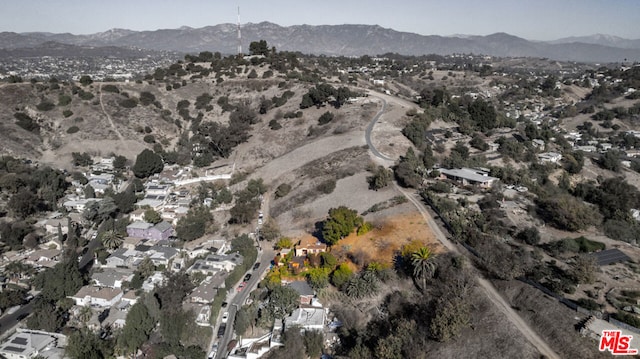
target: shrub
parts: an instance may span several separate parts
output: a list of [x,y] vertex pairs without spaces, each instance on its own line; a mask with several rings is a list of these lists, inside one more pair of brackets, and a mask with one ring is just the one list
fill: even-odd
[[319,125],[324,125],[330,122],[334,119],[334,115],[330,112],[327,111],[319,117],[318,121]]
[[370,222],[364,222],[357,230],[357,235],[363,235],[367,233],[373,229],[373,224]]
[[62,113],[65,118],[67,118],[73,115],[73,111],[72,111],[68,109],[67,109],[62,112],[64,113]]
[[140,93],[140,103],[144,106],[146,106],[154,102],[156,99],[155,95],[152,94],[152,93],[145,91],[144,91]]
[[78,92],[79,97],[83,100],[88,101],[93,99],[94,97],[94,95],[90,92],[83,91],[81,88]]
[[277,187],[275,192],[276,198],[281,198],[286,196],[291,190],[292,189],[290,185],[285,183],[284,183],[282,184],[281,184]]
[[119,105],[122,107],[131,109],[136,107],[138,103],[138,101],[134,98],[128,98],[119,102]]
[[26,114],[21,112],[16,112],[18,113],[14,113],[14,116],[17,120],[17,125],[26,130],[31,132],[38,133],[40,128],[40,126],[30,117]]
[[278,121],[274,119],[269,122],[269,127],[273,130],[278,130],[282,128],[282,127]]
[[517,234],[517,238],[521,240],[530,245],[535,245],[539,243],[540,239],[540,235],[538,229],[535,227],[527,227],[521,231]]
[[107,84],[102,87],[102,89],[104,92],[115,93],[119,93],[120,91],[116,86],[111,84]]
[[55,107],[55,103],[54,105],[51,101],[45,99],[41,101],[36,107],[39,111],[49,111]]
[[333,192],[336,187],[336,180],[334,179],[329,179],[320,183],[316,188],[319,191],[325,194],[329,194]]
[[268,70],[263,73],[262,78],[265,79],[269,78],[273,76],[273,72],[272,70]]
[[77,133],[79,130],[79,128],[78,127],[74,125],[74,126],[69,127],[66,132],[69,134]]
[[73,99],[69,96],[64,94],[60,94],[58,100],[58,106],[65,106],[70,104],[72,100]]
[[149,143],[151,144],[156,142],[155,139],[154,135],[148,134],[150,135],[145,135],[143,139],[145,141],[143,142]]

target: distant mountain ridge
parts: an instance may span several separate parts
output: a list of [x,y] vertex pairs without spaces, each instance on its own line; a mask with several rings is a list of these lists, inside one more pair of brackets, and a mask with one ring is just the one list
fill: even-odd
[[[549,42],[531,41],[504,33],[498,33],[485,36],[452,36],[422,35],[385,28],[377,25],[298,25],[285,27],[268,22],[246,24],[242,26],[243,47],[246,51],[250,42],[262,39],[278,49],[313,54],[356,56],[395,53],[410,55],[468,53],[507,57],[533,57],[582,62],[609,62],[640,61],[640,40],[629,40],[611,36],[600,35],[562,39]],[[178,29],[163,29],[152,31],[135,31],[123,29],[113,29],[100,33],[85,35],[59,34],[36,32],[22,34],[7,32],[0,33],[0,49],[36,48],[47,42],[55,42],[80,46],[111,46],[191,53],[203,51],[218,51],[224,54],[234,53],[237,47],[236,24],[220,24],[198,28],[182,27]]]

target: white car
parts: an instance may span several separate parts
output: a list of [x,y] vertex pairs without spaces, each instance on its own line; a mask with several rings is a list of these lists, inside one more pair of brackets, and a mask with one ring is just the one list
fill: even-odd
[[227,323],[229,314],[228,312],[224,312],[222,316],[222,323]]

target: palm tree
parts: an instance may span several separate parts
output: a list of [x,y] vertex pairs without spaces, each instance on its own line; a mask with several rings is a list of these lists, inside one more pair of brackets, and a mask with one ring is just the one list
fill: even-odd
[[432,277],[435,271],[435,265],[432,260],[433,256],[431,250],[426,246],[420,248],[416,251],[411,254],[411,262],[413,266],[413,271],[414,279],[421,282],[421,290],[424,292],[426,288],[426,282],[428,278]]
[[122,235],[121,235],[117,232],[114,230],[109,230],[102,233],[102,242],[103,244],[106,248],[111,250],[116,249],[122,244],[123,240]]

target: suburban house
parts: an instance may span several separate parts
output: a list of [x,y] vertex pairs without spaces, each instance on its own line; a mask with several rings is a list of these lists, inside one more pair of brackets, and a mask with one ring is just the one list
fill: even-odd
[[158,241],[162,240],[166,240],[174,234],[173,228],[171,224],[167,222],[163,221],[154,225],[153,224],[141,221],[137,221],[130,224],[126,227],[127,233],[129,237],[134,237],[141,238]]
[[299,295],[300,305],[311,305],[313,299],[315,295],[314,291],[306,281],[296,281],[288,284],[288,286],[296,291]]
[[326,244],[322,243],[317,239],[313,237],[309,236],[302,239],[298,243],[295,248],[295,256],[307,256],[311,254],[318,254],[326,251],[327,247]]
[[72,296],[69,296],[70,299],[74,300],[75,304],[81,306],[85,306],[110,307],[116,304],[121,299],[123,294],[122,290],[115,288],[107,288],[109,287],[102,288],[91,286],[83,286],[77,293]]
[[118,288],[122,287],[123,282],[130,282],[134,276],[132,271],[130,270],[111,268],[106,268],[99,272],[94,272],[91,278],[95,286],[101,287]]
[[236,265],[239,265],[243,263],[243,257],[238,253],[232,253],[227,255],[209,254],[206,258],[202,259],[196,261],[192,267],[187,271],[191,272],[198,271],[204,274],[211,275],[217,272],[222,270],[230,272],[234,269]]
[[562,155],[560,153],[554,152],[545,152],[547,153],[542,153],[538,154],[538,158],[540,162],[545,163],[557,163],[562,159]]
[[219,288],[224,288],[224,286],[226,275],[222,273],[219,273],[215,275],[208,277],[197,287],[193,290],[190,296],[191,303],[195,303],[210,304],[212,303]]
[[18,328],[16,332],[9,337],[5,342],[0,345],[0,356],[7,359],[17,359],[34,358],[38,356],[46,358],[60,358],[64,357],[64,348],[67,342],[67,337],[62,334],[33,330],[27,330]]
[[179,251],[173,247],[137,245],[134,249],[120,248],[111,253],[111,254],[106,260],[106,264],[102,266],[109,268],[122,267],[136,267],[146,257],[150,258],[154,265],[161,265],[168,266],[170,261],[178,255]]
[[129,214],[129,219],[132,223],[135,222],[144,222],[144,216],[145,210],[141,208],[138,208]]
[[87,199],[70,199],[64,202],[63,206],[69,211],[83,212],[89,204],[89,203],[94,202],[98,202],[102,200],[103,199],[97,198],[89,198]]
[[123,295],[121,299],[121,303],[125,303],[131,306],[137,303],[138,297],[135,292],[136,291],[130,290]]
[[68,233],[68,229],[69,219],[65,217],[61,218],[48,219],[42,223],[45,230],[48,234],[57,234],[59,228],[63,235]]
[[29,255],[24,259],[25,263],[37,266],[52,267],[59,262],[58,261],[63,251],[56,249],[48,249],[44,250],[37,250]]
[[472,185],[484,188],[490,188],[494,183],[498,181],[498,178],[489,176],[488,171],[480,169],[465,168],[455,169],[448,169],[440,168],[438,170],[440,174],[440,179],[448,179],[459,183],[463,185]]
[[326,313],[324,308],[320,307],[301,307],[293,311],[293,312],[290,316],[285,318],[284,323],[284,329],[288,328],[297,327],[301,330],[315,330],[322,331],[326,320]]

